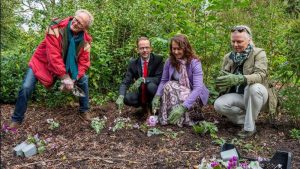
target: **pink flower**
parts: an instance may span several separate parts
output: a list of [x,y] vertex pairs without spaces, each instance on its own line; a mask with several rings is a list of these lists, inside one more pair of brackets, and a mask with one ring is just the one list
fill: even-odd
[[212,162],[211,164],[211,168],[212,166],[213,168],[218,166],[220,164],[217,162]]
[[238,157],[234,156],[229,160],[233,161],[237,161],[238,159]]
[[241,164],[240,162],[240,167],[244,168],[242,169],[247,169],[248,167],[248,166],[247,162],[242,162]]
[[158,116],[150,116],[147,120],[147,125],[152,127],[156,125],[158,121]]

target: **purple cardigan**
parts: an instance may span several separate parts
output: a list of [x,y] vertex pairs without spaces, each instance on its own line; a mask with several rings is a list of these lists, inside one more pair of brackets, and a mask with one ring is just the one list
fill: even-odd
[[[191,92],[187,99],[185,100],[183,104],[186,108],[190,109],[195,101],[200,96],[203,105],[206,105],[208,100],[209,94],[209,92],[203,82],[203,76],[202,67],[200,61],[196,59],[191,60],[191,64],[187,65],[187,72],[188,76],[191,86]],[[175,69],[171,64],[169,59],[168,58],[164,65],[164,68],[162,78],[157,90],[156,95],[162,96],[163,92],[164,85],[169,81],[171,80],[171,77],[174,72]]]

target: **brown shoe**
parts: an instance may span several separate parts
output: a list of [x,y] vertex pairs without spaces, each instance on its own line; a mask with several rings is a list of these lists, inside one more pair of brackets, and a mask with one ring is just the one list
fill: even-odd
[[20,128],[21,124],[22,123],[16,122],[11,122],[9,126],[10,129],[16,129]]
[[248,138],[254,136],[256,132],[256,130],[252,131],[245,131],[244,129],[238,133],[238,135],[239,137],[245,139],[243,138]]
[[16,133],[17,133],[19,127],[20,129],[21,123],[15,122],[11,122],[10,125],[4,124],[3,123],[2,130],[3,131],[6,133],[10,133],[11,132],[15,134]]
[[92,121],[92,118],[90,113],[88,112],[84,112],[86,113],[80,113],[80,118],[85,121]]

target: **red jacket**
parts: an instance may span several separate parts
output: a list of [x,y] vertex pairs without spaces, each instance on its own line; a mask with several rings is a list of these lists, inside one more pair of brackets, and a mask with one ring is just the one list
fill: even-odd
[[[45,38],[39,45],[33,55],[29,63],[29,67],[33,70],[35,76],[46,88],[50,88],[54,83],[55,77],[62,78],[67,75],[66,73],[66,69],[64,61],[64,57],[66,56],[67,48],[67,43],[68,41],[66,37],[67,34],[66,29],[67,31],[68,22],[74,17],[69,17],[60,21],[57,19],[52,22],[55,23],[48,27]],[[92,40],[91,36],[86,32],[84,32],[83,42],[79,44],[77,48],[76,59],[78,67],[78,74],[77,79],[81,78],[85,73],[90,65],[90,50],[91,46],[90,44]]]

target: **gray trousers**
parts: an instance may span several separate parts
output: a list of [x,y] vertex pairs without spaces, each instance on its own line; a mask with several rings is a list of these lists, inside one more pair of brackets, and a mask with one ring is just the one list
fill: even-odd
[[254,131],[255,129],[255,120],[256,120],[259,113],[264,106],[265,106],[268,99],[268,94],[267,90],[262,84],[256,83],[251,85],[246,86],[244,93],[245,94],[229,93],[221,96],[215,101],[214,106],[215,110],[219,113],[225,116],[232,122],[236,124],[244,124],[244,130],[247,131]]

